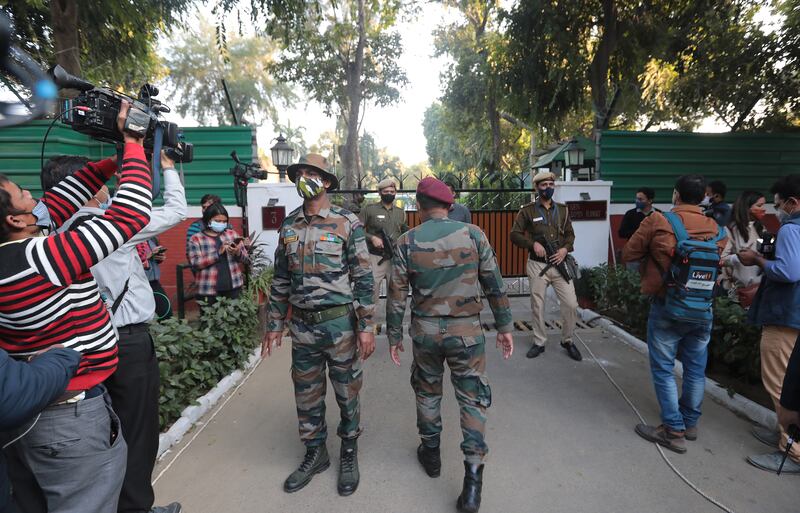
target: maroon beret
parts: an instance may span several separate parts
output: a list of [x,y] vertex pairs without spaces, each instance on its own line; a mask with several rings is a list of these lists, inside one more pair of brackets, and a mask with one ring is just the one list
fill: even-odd
[[451,205],[454,203],[454,197],[448,186],[441,181],[433,177],[426,177],[420,181],[416,190],[417,194],[426,196],[432,199]]

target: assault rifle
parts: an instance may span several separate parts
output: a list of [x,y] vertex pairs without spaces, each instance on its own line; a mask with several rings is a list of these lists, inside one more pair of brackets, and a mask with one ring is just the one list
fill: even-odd
[[371,246],[370,253],[381,257],[377,265],[383,264],[386,260],[391,260],[395,252],[394,244],[384,229],[382,228],[379,235],[383,242],[383,247],[382,249]]
[[547,262],[546,265],[539,274],[540,278],[552,267],[554,266],[568,284],[572,280],[571,275],[566,264],[566,259],[557,265],[551,263],[550,258],[557,253],[557,250],[553,244],[544,237],[537,237],[534,241],[540,243],[545,249]]

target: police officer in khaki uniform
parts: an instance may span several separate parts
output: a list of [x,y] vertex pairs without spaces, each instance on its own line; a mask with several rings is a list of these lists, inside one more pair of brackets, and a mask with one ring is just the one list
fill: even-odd
[[[548,172],[536,174],[533,181],[538,197],[534,202],[523,206],[517,216],[510,234],[511,241],[517,246],[528,250],[529,258],[527,265],[527,272],[530,282],[534,343],[525,356],[535,358],[544,352],[547,338],[544,317],[545,299],[547,287],[552,285],[559,299],[562,318],[562,337],[561,344],[571,358],[579,362],[583,357],[573,343],[572,338],[577,319],[577,310],[578,304],[573,282],[565,279],[555,266],[561,264],[574,249],[575,236],[566,205],[554,202],[553,197],[555,190],[555,174]],[[544,243],[545,239],[556,252],[548,256]]]
[[382,282],[390,275],[392,262],[390,258],[384,258],[384,242],[382,236],[382,229],[386,234],[393,244],[403,232],[408,231],[405,210],[395,204],[396,190],[396,185],[393,179],[387,178],[378,183],[378,190],[381,201],[364,206],[359,215],[364,224],[373,272],[374,286],[373,302],[377,307]]
[[337,432],[342,441],[338,485],[338,494],[346,496],[355,492],[360,480],[357,456],[357,439],[361,433],[359,395],[363,378],[361,364],[374,350],[372,284],[372,274],[361,220],[347,210],[331,205],[327,192],[336,189],[339,180],[329,170],[327,160],[320,155],[308,154],[286,171],[304,201],[302,206],[289,214],[281,226],[279,242],[275,254],[274,278],[271,286],[267,330],[262,345],[262,356],[270,354],[273,347],[280,344],[290,305],[292,306],[289,327],[292,339],[292,372],[300,436],[306,448],[306,455],[299,467],[284,483],[284,490],[290,494],[306,486],[314,475],[327,469],[331,465],[326,447],[327,427],[325,419],[326,367],[340,412],[340,421]]

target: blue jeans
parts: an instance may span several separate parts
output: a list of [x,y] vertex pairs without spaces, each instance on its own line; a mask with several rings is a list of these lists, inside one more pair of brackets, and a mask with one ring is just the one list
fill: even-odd
[[[662,423],[674,431],[683,431],[687,428],[696,426],[700,417],[705,385],[705,373],[712,322],[702,323],[688,323],[684,321],[677,321],[664,317],[664,306],[654,301],[649,314],[647,336],[650,364],[656,396],[660,406]],[[673,372],[676,358],[683,363],[683,381],[682,392],[679,399],[675,376]]]

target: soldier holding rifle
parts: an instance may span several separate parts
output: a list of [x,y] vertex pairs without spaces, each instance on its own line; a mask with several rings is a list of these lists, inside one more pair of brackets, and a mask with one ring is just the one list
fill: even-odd
[[536,174],[533,180],[538,197],[535,201],[522,207],[517,216],[510,234],[511,241],[517,246],[529,251],[529,259],[527,265],[527,272],[530,283],[534,342],[526,357],[535,358],[544,352],[547,338],[544,319],[545,297],[547,287],[552,285],[559,299],[562,318],[562,336],[561,345],[572,359],[579,361],[583,358],[571,340],[577,319],[577,299],[573,283],[565,262],[569,253],[573,251],[575,236],[566,205],[554,202],[553,197],[555,190],[555,174],[548,172]]

